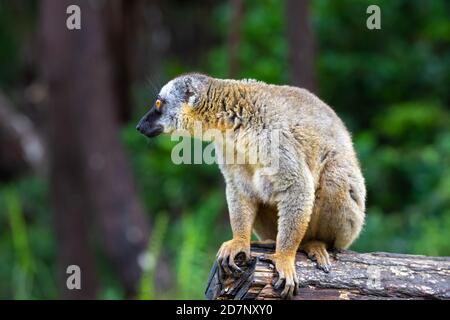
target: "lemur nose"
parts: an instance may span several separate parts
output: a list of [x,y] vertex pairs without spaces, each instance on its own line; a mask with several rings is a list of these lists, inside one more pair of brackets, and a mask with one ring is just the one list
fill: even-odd
[[136,127],[137,130],[140,131],[141,131],[141,125],[139,122]]

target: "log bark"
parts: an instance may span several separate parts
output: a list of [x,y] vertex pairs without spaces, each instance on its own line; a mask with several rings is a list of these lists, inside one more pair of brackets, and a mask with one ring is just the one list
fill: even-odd
[[[311,261],[304,253],[298,252],[296,258],[296,270],[300,285],[298,294],[292,298],[300,301],[306,299],[329,300],[356,300],[379,299],[450,299],[450,257],[432,257],[381,252],[367,253],[358,253],[350,251],[331,253],[332,268],[330,272],[326,273],[316,267],[315,262]],[[236,259],[244,272],[240,275],[226,276],[222,278],[216,261],[211,270],[205,295],[207,299],[267,300],[280,298],[279,292],[273,289],[272,284],[277,275],[273,264],[263,256],[274,252],[274,246],[263,244],[252,244],[251,252],[251,258],[248,263],[244,263],[241,256]]]

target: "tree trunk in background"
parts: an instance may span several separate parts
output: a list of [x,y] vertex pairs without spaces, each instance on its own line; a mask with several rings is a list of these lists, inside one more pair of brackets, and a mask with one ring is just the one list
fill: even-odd
[[[111,48],[120,44],[111,44],[112,39],[118,40],[109,33],[114,15],[109,15],[114,2],[94,1],[60,1],[46,0],[41,2],[42,46],[42,77],[48,89],[47,100],[51,190],[58,246],[59,282],[64,298],[95,298],[97,286],[93,250],[89,235],[95,221],[99,231],[98,235],[127,295],[132,296],[136,290],[141,271],[138,261],[148,242],[148,225],[136,194],[127,160],[119,139],[119,114],[124,100],[118,88],[128,85],[119,76],[121,72]],[[82,290],[67,290],[65,269],[70,263],[81,266],[82,280]],[[76,3],[81,9],[81,30],[67,30],[66,25],[66,7]]]
[[236,77],[239,70],[239,66],[238,53],[240,38],[240,32],[243,13],[243,4],[242,0],[230,0],[230,5],[232,13],[229,29],[228,40],[227,39],[228,51],[228,58],[229,64],[228,77],[232,78]]
[[289,58],[291,70],[291,83],[296,86],[308,89],[313,92],[316,92],[316,81],[314,63],[315,50],[314,49],[314,37],[311,22],[309,18],[309,0],[286,0],[286,6],[285,10],[287,26],[287,37],[289,54]]
[[132,108],[130,108],[129,86],[132,80],[136,78],[136,74],[141,66],[138,58],[137,50],[139,43],[137,35],[138,31],[143,31],[144,5],[144,1],[140,0],[129,0],[125,1],[110,1],[101,14],[107,35],[107,50],[108,50],[115,68],[113,83],[114,83],[114,89],[117,93],[117,98],[120,99],[117,104],[119,109],[117,111],[120,122],[130,121]]

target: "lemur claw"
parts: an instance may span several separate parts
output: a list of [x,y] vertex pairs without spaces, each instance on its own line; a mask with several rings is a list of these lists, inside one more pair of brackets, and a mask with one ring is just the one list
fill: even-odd
[[326,264],[322,265],[321,264],[317,264],[317,268],[324,271],[324,272],[329,273],[331,268],[330,267],[330,266]]
[[219,269],[221,269],[222,275],[238,275],[244,272],[235,262],[235,258],[242,253],[244,254],[244,261],[248,261],[250,254],[250,245],[243,241],[234,239],[223,243],[217,254],[217,261]]
[[274,264],[278,274],[278,278],[277,276],[272,283],[274,289],[278,291],[282,289],[280,296],[285,299],[290,299],[298,293],[298,287],[299,285],[297,276],[295,270],[295,265],[293,265],[291,261],[287,261],[283,258],[279,258],[274,254],[269,255],[264,255],[259,258],[262,260]]

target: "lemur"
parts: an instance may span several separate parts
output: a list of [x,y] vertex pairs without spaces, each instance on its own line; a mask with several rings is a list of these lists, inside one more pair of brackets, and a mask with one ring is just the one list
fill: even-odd
[[[269,145],[273,133],[278,132],[278,146],[275,152],[268,150],[261,152],[263,160],[252,164],[218,163],[226,183],[226,195],[233,238],[220,246],[217,257],[220,268],[227,274],[240,271],[234,259],[241,251],[249,259],[252,229],[261,241],[275,241],[275,253],[270,256],[279,275],[274,288],[281,290],[281,296],[289,298],[297,293],[298,282],[295,266],[295,257],[298,249],[305,251],[310,258],[316,261],[318,267],[328,273],[330,269],[330,260],[327,250],[347,248],[358,236],[364,224],[366,188],[350,135],[344,124],[332,109],[311,92],[297,87],[273,85],[258,81],[219,79],[202,74],[194,73],[179,76],[169,82],[161,89],[154,105],[140,121],[136,128],[143,134],[149,137],[181,130],[193,134],[195,122],[201,123],[204,130],[215,129],[227,135],[224,144],[233,144],[235,153],[245,153],[251,145]],[[266,162],[275,161],[278,169],[269,174],[264,171]],[[217,144],[216,151],[218,159],[224,156],[222,145]]]

